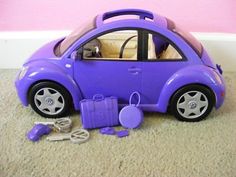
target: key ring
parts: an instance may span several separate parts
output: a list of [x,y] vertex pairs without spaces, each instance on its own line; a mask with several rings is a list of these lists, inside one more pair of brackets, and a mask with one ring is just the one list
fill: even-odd
[[56,128],[61,132],[69,132],[72,125],[72,122],[70,118],[63,118],[56,120],[54,123],[55,128]]
[[73,130],[75,131],[71,132],[70,136],[70,140],[74,143],[76,143],[80,144],[88,140],[89,138],[89,132],[87,130],[83,129],[76,129],[78,130]]

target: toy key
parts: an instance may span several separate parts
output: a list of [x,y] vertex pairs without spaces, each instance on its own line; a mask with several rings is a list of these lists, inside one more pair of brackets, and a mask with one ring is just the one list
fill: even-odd
[[89,132],[87,130],[83,129],[77,129],[70,133],[65,134],[55,135],[47,137],[47,140],[50,141],[54,141],[69,140],[74,143],[80,144],[88,140],[89,136]]
[[72,122],[70,118],[62,118],[58,119],[54,121],[48,122],[50,121],[46,122],[35,122],[35,124],[39,124],[50,125],[54,127],[60,132],[70,132],[72,124]]

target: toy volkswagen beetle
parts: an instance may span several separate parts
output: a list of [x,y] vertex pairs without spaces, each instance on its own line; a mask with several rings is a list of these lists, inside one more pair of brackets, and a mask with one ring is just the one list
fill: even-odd
[[[185,121],[198,121],[204,119],[211,111],[213,107],[219,108],[223,104],[225,93],[225,87],[221,69],[219,65],[215,65],[201,44],[189,33],[184,32],[172,21],[164,17],[148,11],[136,9],[124,9],[104,13],[96,17],[95,21],[86,26],[80,27],[67,37],[53,41],[47,44],[34,53],[24,65],[16,80],[16,86],[19,98],[25,107],[29,104],[40,116],[55,118],[64,116],[69,113],[71,103],[76,110],[79,110],[79,103],[81,99],[92,98],[94,94],[101,93],[105,96],[116,96],[119,100],[119,105],[123,106],[128,104],[130,94],[135,91],[141,93],[141,102],[139,106],[143,111],[155,111],[165,113],[169,107],[177,119]],[[121,16],[125,18],[113,18],[118,16]]]

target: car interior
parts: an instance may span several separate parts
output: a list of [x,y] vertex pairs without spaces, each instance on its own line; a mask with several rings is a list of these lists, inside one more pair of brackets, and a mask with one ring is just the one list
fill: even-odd
[[[122,31],[117,31],[105,34],[98,37],[92,40],[83,46],[83,59],[95,59],[120,60],[137,60],[138,34],[136,30],[120,30]],[[181,55],[178,52],[173,46],[159,37],[153,34],[149,33],[148,36],[148,60],[163,60],[168,59],[177,60],[182,59]]]

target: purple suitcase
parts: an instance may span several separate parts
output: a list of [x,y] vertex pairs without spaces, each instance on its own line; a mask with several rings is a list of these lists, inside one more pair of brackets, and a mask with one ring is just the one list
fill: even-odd
[[119,125],[118,110],[118,102],[116,97],[106,97],[105,99],[103,95],[98,95],[98,94],[93,96],[93,99],[85,99],[80,102],[81,120],[83,127],[84,128],[89,129],[105,127],[110,126],[114,126]]

